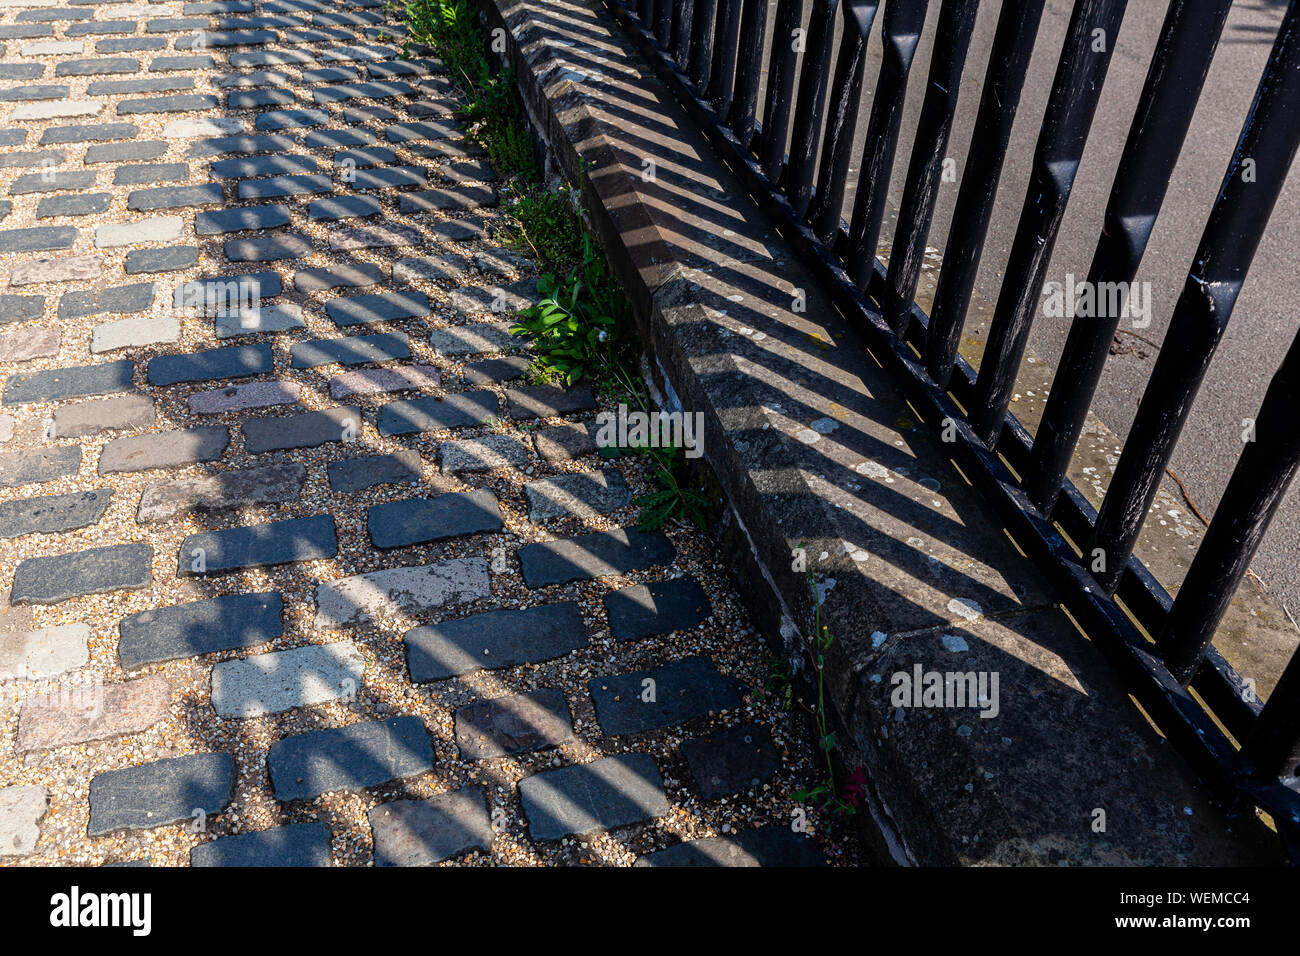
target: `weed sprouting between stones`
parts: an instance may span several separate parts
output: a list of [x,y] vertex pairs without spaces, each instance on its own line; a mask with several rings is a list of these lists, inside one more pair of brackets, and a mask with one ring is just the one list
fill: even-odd
[[402,13],[410,32],[405,56],[410,57],[410,42],[432,48],[448,70],[464,99],[460,114],[468,125],[470,138],[482,146],[497,169],[508,179],[517,178],[528,184],[536,183],[538,171],[531,138],[524,120],[523,106],[511,71],[496,69],[484,54],[485,46],[475,20],[474,9],[467,0],[406,0]]
[[[532,383],[573,385],[586,380],[605,398],[630,398],[647,414],[650,409],[645,387],[631,371],[637,346],[627,301],[596,240],[584,226],[572,188],[549,189],[540,181],[521,99],[511,71],[495,69],[486,54],[487,49],[469,0],[406,0],[402,11],[413,43],[431,48],[449,71],[468,104],[461,111],[472,135],[507,179],[505,208],[514,226],[506,242],[517,251],[533,254],[543,271],[538,282],[539,301],[523,311],[510,332],[528,339],[533,362],[527,379]],[[653,531],[678,518],[705,529],[711,502],[703,492],[687,486],[682,450],[676,446],[652,447],[647,444],[613,452],[631,451],[649,457],[655,490],[634,500],[641,509],[640,527]]]
[[[805,571],[814,599],[814,616],[812,633],[808,650],[815,678],[816,698],[813,716],[816,726],[818,748],[824,758],[825,776],[811,787],[795,792],[794,798],[802,802],[814,803],[821,809],[830,813],[832,820],[836,821],[855,813],[862,787],[861,774],[853,776],[844,796],[837,789],[834,759],[834,752],[837,746],[836,733],[830,728],[830,718],[825,699],[825,675],[826,655],[834,643],[834,636],[823,620],[823,594],[816,581],[812,570],[810,566]],[[805,550],[802,543],[798,549]]]

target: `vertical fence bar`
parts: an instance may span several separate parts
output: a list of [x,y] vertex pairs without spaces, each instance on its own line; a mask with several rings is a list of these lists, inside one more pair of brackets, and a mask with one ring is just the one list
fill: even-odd
[[647,29],[653,29],[655,21],[655,11],[657,4],[657,0],[637,0],[637,14],[643,26]]
[[1291,0],[1219,193],[1212,210],[1112,480],[1103,501],[1085,558],[1101,556],[1105,569],[1093,574],[1107,594],[1112,594],[1133,547],[1201,383],[1220,340],[1300,142],[1300,17],[1296,0]]
[[942,175],[946,149],[958,98],[961,77],[980,0],[944,0],[940,12],[927,86],[913,147],[890,258],[882,305],[882,315],[897,334],[903,334],[914,300]]
[[697,91],[704,92],[711,68],[717,0],[694,0],[689,57],[688,65],[685,69]]
[[797,94],[797,103],[788,163],[782,183],[787,197],[799,216],[805,216],[811,203],[818,137],[821,127],[831,62],[834,21],[838,0],[813,0]]
[[1300,724],[1300,654],[1294,654],[1279,679],[1257,719],[1253,733],[1242,747],[1250,760],[1269,774],[1284,777],[1300,777],[1300,735],[1296,732]]
[[725,116],[730,108],[735,75],[741,0],[719,0],[719,7],[713,53],[713,59],[708,88],[707,98],[712,101],[718,114]]
[[1300,339],[1297,335],[1266,393],[1251,441],[1247,442],[1157,640],[1170,671],[1183,685],[1191,682],[1213,638],[1216,629],[1300,463]]
[[972,421],[976,434],[992,448],[1001,430],[1040,295],[1103,84],[1127,0],[1076,0],[1064,50],[1058,65],[1036,149],[1030,181],[1005,272],[978,375]]
[[[1169,7],[1114,181],[1088,278],[1094,291],[1114,282],[1126,288],[1134,279],[1151,234],[1199,98],[1232,0],[1175,0]],[[1046,515],[1051,516],[1123,312],[1113,314],[1075,317],[1054,377],[1044,415],[1036,434],[1024,483],[1032,501]]]
[[925,360],[929,375],[940,387],[946,387],[951,377],[963,325],[983,249],[1005,153],[1036,38],[1045,0],[1005,0],[1000,12],[970,146],[962,174],[961,185],[952,219],[925,344]]
[[874,272],[877,246],[905,99],[908,76],[924,24],[928,0],[888,0],[883,17],[884,53],[865,141],[859,181],[850,223],[847,262],[849,275],[863,289]]
[[803,0],[779,0],[774,21],[771,58],[767,91],[764,108],[764,118],[760,140],[759,160],[768,178],[773,182],[779,181],[785,167],[786,147],[792,115],[796,68],[799,55],[796,48],[795,36],[802,20]]
[[741,142],[748,148],[753,141],[756,124],[757,101],[761,78],[763,46],[766,32],[767,10],[767,0],[745,0],[741,16],[735,91],[727,121]]
[[823,243],[831,245],[839,230],[853,142],[862,95],[862,84],[870,32],[879,4],[876,0],[851,0],[844,4],[844,32],[835,66],[830,96],[832,115],[825,131],[817,180],[817,194],[809,215],[814,232]]
[[661,48],[671,55],[671,38],[674,0],[654,0],[654,10],[651,28]]
[[672,55],[679,66],[684,68],[688,65],[694,7],[694,0],[676,0],[672,16],[671,33]]

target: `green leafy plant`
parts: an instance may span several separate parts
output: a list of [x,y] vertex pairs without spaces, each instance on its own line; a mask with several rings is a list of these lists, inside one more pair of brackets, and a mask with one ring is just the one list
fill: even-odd
[[[533,361],[526,379],[532,383],[573,385],[586,379],[605,397],[627,396],[648,412],[644,389],[629,369],[634,347],[630,314],[625,297],[591,234],[585,230],[577,205],[566,190],[550,190],[538,183],[538,170],[521,100],[510,70],[496,70],[489,60],[470,0],[396,0],[408,28],[407,56],[412,44],[431,48],[449,71],[464,100],[460,113],[496,168],[508,178],[506,210],[514,220],[506,244],[535,257],[545,271],[538,282],[539,302],[522,311],[511,333],[528,338]],[[680,448],[641,448],[626,450],[649,456],[655,490],[636,499],[642,529],[656,529],[677,518],[706,528],[710,502],[703,493],[686,485]]]
[[834,643],[834,637],[829,628],[823,621],[823,600],[811,569],[805,572],[813,594],[815,606],[813,628],[809,651],[815,677],[817,696],[813,715],[817,732],[817,746],[824,758],[825,776],[810,787],[796,792],[793,797],[801,802],[814,803],[832,814],[833,819],[854,814],[857,802],[844,799],[836,787],[834,754],[837,744],[836,735],[830,727],[830,719],[825,697],[825,677],[826,655]]
[[583,264],[584,252],[584,231],[576,208],[563,192],[548,192],[533,190],[521,194],[506,203],[506,209],[515,218],[514,227],[507,239],[507,244],[516,251],[535,256],[546,270],[557,275],[568,275]]
[[658,486],[657,490],[634,499],[633,503],[642,508],[639,525],[642,530],[652,531],[660,529],[670,520],[676,518],[689,521],[702,529],[708,528],[708,513],[711,503],[703,492],[685,485],[678,477],[678,467],[681,461],[679,448],[675,445],[667,447],[647,447],[637,449],[653,461],[652,477]]
[[402,13],[409,30],[409,41],[431,48],[446,67],[462,94],[464,103],[459,112],[469,125],[470,136],[484,148],[498,170],[508,177],[518,177],[530,182],[537,180],[537,167],[531,138],[523,121],[523,106],[511,71],[495,69],[485,55],[485,46],[476,22],[474,8],[468,0],[406,0]]
[[529,338],[535,366],[567,385],[589,378],[612,386],[626,376],[623,368],[630,324],[626,302],[589,234],[581,237],[582,255],[580,263],[562,280],[549,272],[538,279],[539,302],[522,311],[511,333]]
[[795,700],[794,676],[788,661],[768,651],[764,650],[761,654],[761,662],[766,667],[768,675],[759,693],[778,702],[787,711],[791,709]]

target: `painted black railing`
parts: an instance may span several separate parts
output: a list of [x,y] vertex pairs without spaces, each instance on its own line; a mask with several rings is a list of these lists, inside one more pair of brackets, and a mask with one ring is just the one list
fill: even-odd
[[[1107,657],[1148,714],[1232,810],[1260,808],[1270,814],[1293,860],[1300,860],[1300,653],[1290,660],[1265,705],[1212,645],[1212,637],[1300,463],[1300,335],[1275,373],[1248,443],[1175,600],[1132,553],[1142,524],[1225,327],[1300,142],[1300,0],[1290,2],[1100,512],[1065,478],[1122,312],[1074,319],[1037,433],[1032,436],[1007,409],[1127,0],[1076,0],[1037,141],[1027,190],[978,373],[957,353],[1044,0],[1002,0],[931,316],[914,301],[978,0],[941,0],[930,68],[887,269],[876,256],[911,64],[921,40],[930,0],[779,0],[771,14],[766,0],[605,0],[727,161],[771,213],[931,426],[954,436],[952,456],[1056,585],[1067,609]],[[1171,0],[1124,148],[1088,277],[1093,289],[1130,288],[1145,253],[1232,0]],[[862,153],[854,152],[870,32],[878,17],[884,46]],[[851,210],[845,210],[845,183],[856,159],[861,177]],[[758,116],[764,49],[768,80]]]

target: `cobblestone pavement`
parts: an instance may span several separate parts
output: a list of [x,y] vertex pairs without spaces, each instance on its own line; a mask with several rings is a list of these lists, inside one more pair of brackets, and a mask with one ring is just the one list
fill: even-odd
[[761,646],[710,539],[692,528],[639,533],[632,498],[650,488],[641,463],[596,455],[592,391],[524,386],[507,316],[535,291],[534,265],[495,242],[503,221],[492,169],[463,137],[451,87],[434,62],[398,60],[400,39],[372,0],[75,3],[0,0],[0,377],[0,586],[10,595],[0,619],[0,864],[280,864],[850,862],[853,850],[797,831],[802,811],[790,795],[817,775],[805,722],[757,691],[768,677]]

